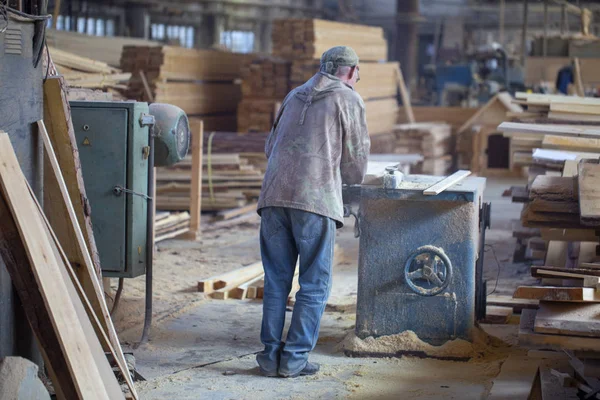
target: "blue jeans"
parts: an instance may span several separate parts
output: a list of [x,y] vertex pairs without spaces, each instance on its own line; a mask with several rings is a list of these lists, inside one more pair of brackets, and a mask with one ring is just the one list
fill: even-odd
[[[316,345],[321,319],[331,290],[332,270],[336,225],[332,219],[312,213],[289,208],[269,207],[261,210],[261,219],[260,240],[262,260],[265,273],[264,283],[263,314],[261,333],[261,340],[265,347],[263,351],[257,355],[257,361],[263,372],[269,374],[294,375],[304,369],[308,361],[308,354]],[[299,279],[300,289],[297,294],[290,326],[285,343],[282,340],[287,301],[291,288],[298,256],[299,258]]]

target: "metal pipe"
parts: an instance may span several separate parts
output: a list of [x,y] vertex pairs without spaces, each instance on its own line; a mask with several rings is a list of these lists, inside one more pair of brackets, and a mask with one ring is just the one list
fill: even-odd
[[526,60],[527,54],[527,36],[528,14],[528,0],[524,0],[523,5],[523,14],[522,37],[522,44],[521,42],[522,48],[522,59],[521,61],[524,68]]
[[146,289],[144,325],[142,335],[138,346],[146,342],[148,338],[150,328],[152,321],[152,313],[153,305],[152,301],[153,289],[153,273],[154,227],[154,181],[154,125],[149,126],[149,146],[148,169],[148,189],[147,212],[147,218],[148,222],[146,236]]

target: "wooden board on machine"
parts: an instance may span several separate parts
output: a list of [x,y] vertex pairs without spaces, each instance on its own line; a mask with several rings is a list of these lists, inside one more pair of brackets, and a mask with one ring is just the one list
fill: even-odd
[[273,52],[275,56],[291,59],[319,59],[324,52],[330,48],[342,44],[352,47],[357,53],[361,61],[385,61],[387,57],[387,45],[382,28],[314,19],[283,19],[274,21],[272,37],[273,41]]

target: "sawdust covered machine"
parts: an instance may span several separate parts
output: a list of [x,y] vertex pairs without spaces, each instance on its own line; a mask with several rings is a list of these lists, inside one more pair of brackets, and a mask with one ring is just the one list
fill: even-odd
[[[421,340],[437,346],[455,338],[472,339],[475,322],[485,317],[486,285],[482,275],[485,233],[490,224],[490,205],[482,202],[486,178],[467,177],[435,195],[428,195],[428,189],[445,178],[422,175],[404,175],[391,166],[376,183],[344,187],[345,216],[356,216],[355,236],[359,237],[359,265],[356,334],[360,339],[398,334],[408,330],[415,332]],[[358,212],[353,211],[358,205]]]

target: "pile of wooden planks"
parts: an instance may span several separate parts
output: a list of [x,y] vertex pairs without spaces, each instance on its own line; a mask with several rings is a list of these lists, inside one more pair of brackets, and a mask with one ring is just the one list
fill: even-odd
[[[262,262],[257,262],[246,266],[223,274],[198,281],[198,291],[214,299],[222,300],[231,299],[262,299],[264,292],[264,270]],[[295,299],[295,295],[300,288],[298,280],[299,268],[297,263],[291,290],[288,296],[288,303],[293,304]],[[334,248],[334,254],[333,265],[334,267],[343,262],[344,256],[341,248],[337,244]]]
[[[181,107],[190,117],[207,118],[225,124],[226,128],[230,128],[235,117],[238,103],[241,97],[241,89],[238,81],[241,76],[241,68],[248,56],[224,51],[187,49],[169,46],[124,46],[121,61],[121,67],[132,74],[127,93],[130,98],[143,101],[168,103]],[[207,126],[206,129],[224,130],[219,126]]]
[[401,154],[409,154],[414,153],[423,155],[424,160],[419,172],[420,173],[442,176],[446,176],[452,166],[454,145],[451,126],[444,123],[415,123],[413,124],[403,124],[395,126],[394,152]]
[[[336,45],[338,39],[357,50],[360,60],[360,82],[354,87],[364,100],[367,111],[367,124],[371,135],[392,133],[393,125],[397,122],[398,108],[396,97],[399,81],[399,65],[395,62],[385,62],[387,58],[387,45],[381,29],[357,25],[329,21],[285,19],[276,21],[273,31],[274,55],[278,58],[260,58],[247,62],[242,74],[242,93],[243,97],[238,109],[238,132],[266,132],[270,131],[276,114],[283,100],[289,91],[303,84],[319,71],[321,53]],[[301,45],[285,43],[303,37]],[[375,57],[374,52],[382,46],[385,50]],[[319,53],[307,53],[308,48],[316,49]],[[283,50],[288,47],[294,51]]]
[[274,21],[273,29],[273,55],[288,59],[319,59],[324,52],[330,48],[343,44],[351,47],[355,50],[362,61],[381,61],[387,59],[387,44],[383,28],[314,19],[286,19]]
[[56,68],[65,78],[70,87],[97,89],[126,89],[126,85],[131,77],[131,73],[123,73],[122,71],[103,62],[81,56],[51,47],[49,47],[49,53]]
[[[259,196],[265,169],[266,159],[263,153],[228,153],[224,154],[208,154],[203,157],[202,192],[202,211],[217,211],[242,207],[255,202]],[[191,186],[191,158],[189,156],[174,166],[157,168],[157,209],[173,211],[178,210],[188,210]]]
[[188,232],[190,227],[190,216],[189,212],[176,212],[174,213],[162,211],[156,213],[154,226],[155,230],[155,243],[182,235]]

